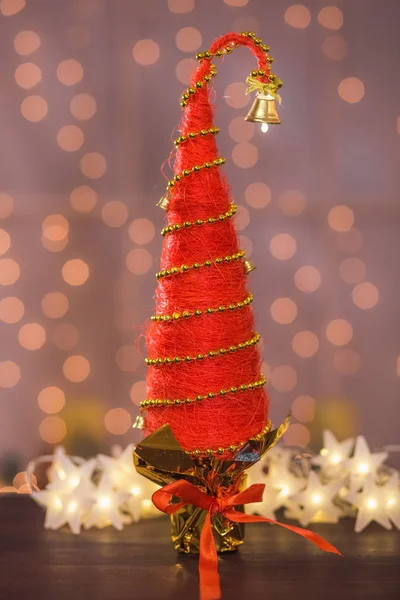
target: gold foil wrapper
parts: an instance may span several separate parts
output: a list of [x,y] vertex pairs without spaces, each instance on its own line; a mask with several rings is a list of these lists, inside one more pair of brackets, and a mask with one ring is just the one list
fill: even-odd
[[[185,479],[211,496],[228,497],[244,489],[247,469],[260,460],[276,443],[286,430],[289,424],[289,416],[281,425],[273,431],[267,430],[260,439],[249,440],[240,449],[221,457],[210,457],[206,456],[196,457],[186,453],[175,438],[169,425],[165,425],[145,438],[135,449],[133,456],[135,468],[138,472],[158,485],[163,486],[180,479]],[[199,554],[200,534],[208,511],[192,505],[185,505],[171,516],[173,546],[179,553]],[[217,513],[212,520],[212,528],[218,553],[233,551],[244,542],[244,525],[232,522]],[[242,506],[235,509],[244,511]]]

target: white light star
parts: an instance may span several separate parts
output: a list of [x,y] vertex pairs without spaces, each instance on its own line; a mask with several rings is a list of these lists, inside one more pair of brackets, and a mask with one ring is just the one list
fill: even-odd
[[322,471],[327,475],[331,477],[342,474],[346,471],[347,463],[354,446],[354,439],[350,438],[343,441],[339,442],[331,432],[326,429],[323,433],[323,447],[319,455],[312,458],[310,463],[320,466]]
[[386,459],[388,456],[388,452],[371,453],[367,443],[363,436],[357,436],[354,454],[352,458],[348,459],[347,466],[350,472],[350,488],[352,492],[361,489],[366,478],[369,474],[374,475]]
[[60,490],[63,491],[72,490],[82,482],[87,484],[90,480],[96,465],[96,460],[94,459],[89,460],[78,466],[66,455],[64,448],[58,447],[54,453],[54,459],[51,467],[49,471],[50,475],[50,481],[46,489]]
[[386,486],[377,485],[374,480],[371,474],[367,476],[362,491],[357,493],[353,491],[348,494],[348,498],[358,510],[355,527],[356,533],[360,532],[368,526],[374,520],[386,529],[391,529],[392,525],[389,518],[388,513],[391,507],[387,505],[389,498],[385,489]]
[[392,522],[393,522],[398,529],[400,529],[400,499],[399,476],[399,472],[394,472],[390,477],[388,481],[384,486],[383,491],[384,500],[387,514]]
[[93,502],[90,497],[92,487],[87,484],[87,482],[81,481],[77,486],[71,489],[67,488],[55,490],[47,488],[46,490],[32,493],[33,499],[46,508],[45,528],[55,530],[67,524],[71,529],[74,534],[79,534],[82,520]]
[[107,476],[103,475],[97,488],[92,494],[93,504],[85,521],[85,530],[93,526],[100,528],[111,525],[119,531],[123,529],[123,516],[119,508],[127,499],[129,494],[121,492],[116,492]]
[[334,482],[323,485],[315,472],[310,471],[306,488],[292,497],[293,503],[289,504],[290,511],[288,514],[294,515],[304,527],[313,521],[324,522],[338,522],[341,513],[340,509],[333,504],[333,500],[341,486],[341,482]]

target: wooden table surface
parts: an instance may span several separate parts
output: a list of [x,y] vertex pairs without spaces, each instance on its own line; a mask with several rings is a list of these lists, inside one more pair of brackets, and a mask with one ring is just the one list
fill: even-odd
[[[198,600],[197,557],[177,555],[172,548],[169,536],[169,521],[165,517],[140,522],[119,532],[109,528],[101,530],[93,529],[74,537],[68,529],[52,532],[43,530],[44,512],[28,497],[3,496],[0,501],[0,600],[90,600]],[[374,524],[361,534],[352,532],[353,521],[347,520],[335,525],[314,525],[312,529],[324,536],[342,551],[344,558],[323,553],[302,538],[281,528],[263,524],[247,526],[245,543],[239,552],[220,558],[219,565],[224,600],[340,600],[369,599],[390,600],[400,598],[400,534],[398,530],[387,531]]]

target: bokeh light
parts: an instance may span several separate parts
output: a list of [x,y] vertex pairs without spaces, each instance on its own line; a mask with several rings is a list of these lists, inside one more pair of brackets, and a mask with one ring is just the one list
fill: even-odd
[[317,17],[319,24],[328,29],[335,30],[339,30],[343,25],[344,18],[343,17],[343,13],[338,7],[334,6],[329,6],[321,9]]
[[319,341],[317,335],[311,331],[299,331],[293,338],[292,343],[292,347],[295,353],[302,358],[308,358],[313,356],[317,353],[319,346]]
[[73,189],[70,196],[70,203],[73,209],[78,212],[83,213],[87,213],[91,211],[96,205],[98,200],[96,192],[89,186],[83,185],[84,186],[79,186]]
[[24,314],[24,304],[19,298],[10,296],[4,298],[0,300],[0,320],[6,323],[11,324],[15,324],[21,320]]
[[311,14],[309,10],[306,6],[299,4],[290,6],[285,12],[284,17],[285,22],[289,25],[295,28],[302,29],[307,28],[311,21]]
[[126,259],[126,263],[128,270],[136,275],[142,275],[148,272],[152,265],[152,257],[150,253],[145,249],[140,248],[136,248],[131,250],[127,255]]
[[108,411],[105,416],[104,419],[105,428],[113,435],[122,435],[128,432],[131,427],[132,422],[131,417],[128,411],[122,408],[115,408]]
[[78,329],[73,325],[69,323],[61,323],[53,328],[51,332],[51,341],[55,346],[61,350],[72,350],[79,343],[80,335]]
[[10,236],[8,232],[2,229],[0,229],[0,255],[2,255],[6,253],[9,249],[11,244],[11,241]]
[[15,36],[14,41],[14,46],[17,53],[22,56],[26,56],[31,54],[35,52],[41,45],[41,41],[39,35],[33,31],[26,30],[20,32]]
[[248,209],[241,205],[237,205],[237,212],[235,216],[235,224],[238,231],[242,231],[248,226],[250,221],[250,217]]
[[229,84],[225,90],[224,95],[225,100],[228,105],[234,108],[243,108],[249,104],[250,100],[250,96],[246,95],[247,85],[242,82],[236,82]]
[[175,38],[178,49],[184,52],[194,52],[199,49],[202,43],[202,36],[199,30],[194,27],[185,27],[180,29],[177,33]]
[[272,304],[270,308],[270,312],[273,320],[280,324],[289,324],[293,322],[297,316],[297,305],[292,299],[283,297],[275,300]]
[[171,12],[179,14],[191,12],[194,8],[195,4],[195,0],[168,0],[168,7]]
[[309,422],[313,420],[315,415],[315,410],[316,402],[315,398],[310,396],[304,395],[296,398],[293,402],[291,407],[291,411],[293,415],[298,421],[305,422]]
[[236,145],[235,145],[232,151],[232,158],[235,165],[241,168],[245,169],[250,168],[254,166],[258,160],[258,149],[254,144],[250,143],[241,143]]
[[243,7],[247,5],[249,1],[250,0],[224,0],[224,3],[230,6],[235,7]]
[[5,286],[12,285],[19,279],[20,275],[20,268],[17,262],[10,258],[2,258],[0,261],[0,284]]
[[[20,488],[24,486],[28,483],[27,475],[27,471],[23,471],[16,474],[13,480],[13,485],[20,493]],[[31,479],[33,486],[37,486],[37,479],[35,475],[31,473]]]
[[65,377],[72,382],[77,383],[84,381],[89,376],[90,372],[90,364],[88,360],[83,356],[79,355],[73,355],[66,359],[63,365],[63,372]]
[[20,329],[18,333],[18,340],[22,347],[28,350],[33,351],[40,349],[44,344],[46,340],[46,333],[44,328],[38,323],[31,322],[23,325]]
[[364,278],[366,274],[366,267],[364,263],[359,258],[355,257],[348,257],[342,261],[339,267],[339,273],[342,280],[349,284],[356,284],[361,282]]
[[21,371],[19,366],[14,362],[10,360],[0,361],[0,387],[5,388],[11,388],[15,386],[19,381],[21,377]]
[[176,66],[175,71],[176,76],[178,80],[182,83],[186,85],[190,82],[192,76],[198,64],[196,60],[192,58],[186,58],[179,61]]
[[13,198],[9,194],[4,192],[0,192],[0,218],[5,219],[11,215],[13,211]]
[[360,369],[361,363],[361,359],[359,355],[355,350],[351,349],[342,349],[335,352],[334,357],[334,366],[337,372],[343,375],[351,375],[355,373]]
[[41,81],[42,77],[42,73],[40,68],[36,64],[28,62],[21,64],[16,68],[15,73],[15,80],[18,86],[26,90],[30,89],[34,87]]
[[246,188],[245,195],[245,199],[247,204],[253,208],[257,209],[261,209],[266,207],[270,203],[271,199],[271,190],[265,183],[261,182],[253,182]]
[[153,223],[149,219],[143,218],[138,218],[130,223],[128,231],[130,239],[135,243],[140,245],[144,245],[150,243],[153,239],[155,235],[155,228]]
[[296,287],[301,291],[305,293],[311,293],[315,291],[320,287],[321,283],[321,277],[320,273],[318,269],[312,266],[306,265],[298,269],[295,274],[294,279]]
[[363,82],[359,78],[353,77],[348,77],[341,81],[338,87],[338,91],[340,98],[350,104],[357,103],[364,97],[365,93],[365,87]]
[[74,125],[68,125],[62,127],[57,134],[57,143],[60,148],[71,153],[80,149],[84,142],[84,135],[82,130],[78,127]]
[[270,377],[270,381],[274,388],[278,391],[283,393],[288,392],[294,389],[297,384],[297,374],[295,370],[290,366],[286,365],[282,365],[277,367],[272,370]]
[[330,36],[325,39],[322,45],[322,50],[325,55],[330,59],[339,61],[344,59],[348,52],[348,44],[344,38],[338,34],[334,36]]
[[310,441],[310,434],[306,426],[302,424],[295,423],[290,425],[287,430],[283,435],[284,443],[288,446],[295,446],[304,448],[307,447]]
[[26,5],[26,0],[0,0],[0,12],[5,16],[12,16],[20,12]]
[[94,97],[87,93],[80,93],[73,97],[70,103],[70,112],[76,119],[81,120],[89,120],[96,114],[97,110],[97,103]]
[[364,282],[356,285],[353,289],[352,294],[352,298],[354,303],[357,307],[365,310],[373,308],[378,302],[379,298],[379,292],[376,286],[369,282]]
[[133,56],[136,62],[144,66],[150,65],[155,63],[159,59],[160,53],[160,49],[158,44],[154,40],[148,39],[144,39],[137,41],[133,48]]
[[65,236],[64,239],[58,240],[57,241],[49,240],[44,236],[42,234],[41,239],[41,240],[43,247],[51,252],[59,252],[63,250],[67,247],[68,243],[68,236]]
[[54,214],[46,217],[42,224],[42,232],[44,237],[51,242],[56,242],[64,240],[68,236],[69,230],[69,224],[67,219],[62,215],[58,214]]
[[146,398],[146,381],[142,380],[134,383],[130,390],[130,397],[133,403],[137,405]]
[[56,319],[60,318],[64,316],[68,310],[69,305],[67,296],[61,292],[50,292],[45,295],[42,300],[41,305],[43,312],[47,317],[51,318]]
[[117,351],[115,355],[115,361],[118,367],[122,371],[127,372],[131,372],[135,371],[140,362],[140,357],[138,353],[135,349],[133,345],[126,344],[128,345],[121,346]]
[[229,135],[234,141],[238,143],[249,142],[255,134],[256,128],[254,123],[249,122],[245,121],[241,116],[232,119],[229,124]]
[[83,68],[81,63],[75,59],[66,59],[59,63],[56,72],[58,80],[63,84],[67,86],[71,86],[75,85],[80,82],[83,78],[84,74]]
[[101,217],[105,224],[113,228],[120,227],[127,221],[128,217],[128,209],[126,205],[120,201],[116,200],[107,202],[101,209]]
[[31,122],[38,122],[44,119],[48,112],[48,106],[46,100],[42,96],[38,95],[30,95],[23,100],[21,104],[21,113],[25,119]]
[[81,159],[80,163],[80,167],[82,174],[91,179],[97,179],[102,177],[105,173],[107,169],[107,162],[105,158],[101,153],[97,152],[91,152],[85,154]]
[[326,328],[326,334],[327,338],[333,345],[338,346],[343,346],[348,344],[351,340],[353,336],[353,329],[351,324],[347,320],[343,319],[335,319],[328,324]]
[[354,223],[354,214],[351,208],[345,205],[339,205],[334,207],[329,211],[328,216],[328,222],[330,227],[334,230],[338,232],[343,232],[347,231],[351,229]]
[[67,434],[67,430],[65,422],[60,417],[56,416],[50,416],[43,419],[39,426],[39,434],[43,441],[50,444],[56,444],[61,442]]
[[297,216],[305,210],[307,201],[305,195],[301,191],[297,190],[286,190],[279,196],[278,200],[278,204],[281,210],[286,214],[290,216]]
[[272,255],[276,258],[280,260],[287,260],[293,257],[297,250],[297,246],[296,241],[290,234],[281,233],[274,236],[270,243],[270,251]]
[[89,267],[83,260],[79,259],[71,259],[65,263],[62,269],[62,275],[65,282],[72,286],[76,286],[83,285],[87,280],[89,276]]
[[50,387],[43,388],[40,392],[37,399],[40,409],[44,412],[48,414],[54,414],[60,412],[63,408],[65,404],[65,395],[63,391],[59,388],[55,386],[48,386]]

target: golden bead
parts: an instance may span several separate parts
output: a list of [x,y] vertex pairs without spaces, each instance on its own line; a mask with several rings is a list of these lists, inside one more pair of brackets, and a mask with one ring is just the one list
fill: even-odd
[[197,82],[196,82],[195,86],[198,88],[202,88],[204,84],[202,83],[204,82],[199,81]]
[[196,137],[196,133],[193,132],[189,132],[188,136],[191,140],[192,139]]
[[208,131],[206,129],[202,129],[201,131],[200,129],[200,135],[204,136],[207,135]]
[[208,354],[209,357],[211,358],[215,357],[217,353],[214,351],[210,351]]
[[196,262],[196,263],[193,264],[193,268],[196,269],[200,268],[200,264]]
[[180,399],[176,399],[175,401],[174,399],[174,403],[175,405],[179,405],[181,404],[181,400]]
[[188,266],[184,264],[184,265],[181,266],[181,270],[184,272],[188,271],[189,270],[189,266]]
[[228,54],[232,53],[234,48],[231,46],[229,46],[225,48],[225,52]]
[[185,221],[183,225],[185,225],[183,226],[187,228],[191,227],[192,223],[189,221]]
[[212,449],[208,449],[207,448],[206,453],[208,456],[212,456],[213,455],[213,451]]
[[274,58],[269,56],[266,58],[266,59],[269,64],[272,64],[274,60]]
[[196,55],[196,59],[198,60],[202,60],[204,57],[204,53],[197,53]]
[[194,313],[195,316],[200,316],[202,313],[202,311],[200,310],[195,310]]
[[211,260],[207,260],[204,262],[204,266],[212,266],[212,262]]
[[200,456],[201,452],[201,451],[197,449],[197,450],[194,451],[194,455],[197,457]]
[[258,75],[258,71],[256,70],[252,70],[251,72],[251,76],[252,76],[254,77]]
[[226,395],[226,391],[225,390],[221,390],[219,393],[220,396],[222,396]]
[[183,172],[183,174],[185,177],[190,175],[191,173],[192,172],[188,169],[185,169]]
[[214,312],[212,308],[207,308],[206,312],[208,313],[206,314],[210,314]]
[[197,360],[202,360],[204,359],[204,355],[202,354],[198,354],[197,356]]
[[221,305],[218,307],[218,311],[220,312],[224,312],[226,310],[225,306]]
[[221,264],[223,261],[223,259],[221,258],[216,258],[215,261],[216,264]]
[[224,450],[225,452],[224,448],[220,447],[219,449],[218,447],[217,453],[220,455],[224,454]]
[[185,318],[189,318],[191,315],[189,311],[184,311],[182,314],[183,317]]
[[180,181],[182,178],[182,176],[178,174],[178,175],[175,176],[175,180],[178,181]]
[[215,219],[211,217],[212,218],[208,218],[207,221],[210,225],[211,224],[214,223]]
[[189,94],[195,94],[196,90],[194,88],[190,87],[188,90]]
[[237,387],[233,386],[230,388],[230,390],[232,393],[236,393],[237,391]]
[[256,36],[254,32],[249,32],[247,33],[248,37],[253,38],[257,37]]
[[207,50],[204,54],[204,57],[207,58],[207,59],[212,57],[212,54],[208,51]]
[[197,402],[198,401],[202,401],[204,399],[203,396],[199,395],[196,397]]
[[192,357],[188,356],[186,356],[184,360],[186,361],[184,362],[190,362],[192,361]]
[[268,52],[270,51],[270,47],[268,45],[264,44],[263,46],[262,44],[262,50],[267,53]]
[[196,173],[197,172],[201,171],[202,167],[198,165],[197,165],[193,167],[193,169]]
[[219,50],[215,52],[215,56],[219,58],[221,58],[223,56],[223,52],[220,50]]
[[208,169],[212,167],[213,166],[211,162],[206,162],[205,164],[204,162],[204,167]]
[[234,445],[230,445],[228,449],[229,449],[230,452],[235,452],[236,450],[236,446]]
[[205,75],[204,80],[207,82],[211,81],[211,76],[207,75]]
[[182,97],[184,100],[188,100],[189,99],[189,95],[188,93],[184,93]]

